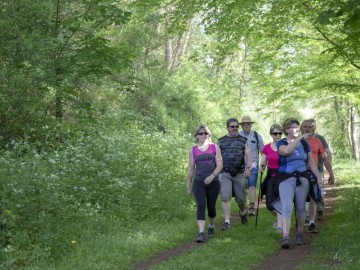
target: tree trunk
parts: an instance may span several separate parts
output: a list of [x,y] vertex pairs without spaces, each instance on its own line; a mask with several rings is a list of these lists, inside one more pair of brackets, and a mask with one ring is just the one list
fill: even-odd
[[191,27],[193,23],[193,21],[191,18],[188,22],[188,31],[185,32],[182,36],[178,38],[177,45],[175,49],[174,57],[172,60],[172,64],[170,70],[172,70],[180,66],[180,57],[185,53],[190,37],[191,31]]
[[168,39],[167,41],[166,39],[165,46],[165,58],[167,70],[170,70],[172,65],[172,40]]
[[55,117],[60,120],[62,119],[63,114],[62,107],[62,103],[61,92],[58,88],[56,91],[55,102]]
[[354,105],[352,105],[350,109],[350,133],[351,145],[352,149],[353,157],[356,161],[359,161],[359,149],[358,132],[357,121],[356,109]]

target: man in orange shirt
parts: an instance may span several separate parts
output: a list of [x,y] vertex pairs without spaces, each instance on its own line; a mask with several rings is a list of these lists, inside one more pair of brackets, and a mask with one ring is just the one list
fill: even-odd
[[[302,122],[301,127],[301,131],[304,135],[304,133],[309,133],[313,134],[307,139],[308,144],[309,144],[311,149],[312,155],[316,164],[318,164],[320,156],[322,160],[331,177],[334,178],[332,167],[328,157],[321,142],[315,135],[311,119]],[[310,218],[308,230],[310,232],[315,233],[317,232],[315,224],[316,213],[317,207],[315,202],[310,198],[309,207],[309,212]],[[319,187],[323,190],[323,186]],[[323,181],[320,181],[322,184],[323,185]]]

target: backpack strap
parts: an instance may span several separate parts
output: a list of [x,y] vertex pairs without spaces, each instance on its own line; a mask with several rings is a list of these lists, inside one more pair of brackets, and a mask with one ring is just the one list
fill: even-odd
[[257,144],[256,143],[258,154],[260,152],[259,147],[259,143],[258,134],[255,130],[254,133]]

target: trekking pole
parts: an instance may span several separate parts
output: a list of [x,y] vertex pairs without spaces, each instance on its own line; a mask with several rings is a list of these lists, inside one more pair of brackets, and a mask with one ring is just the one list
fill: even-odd
[[260,180],[258,199],[256,214],[255,225],[255,229],[257,229],[257,222],[258,218],[259,206],[261,194],[261,186],[262,182],[263,172],[261,172],[260,175]]

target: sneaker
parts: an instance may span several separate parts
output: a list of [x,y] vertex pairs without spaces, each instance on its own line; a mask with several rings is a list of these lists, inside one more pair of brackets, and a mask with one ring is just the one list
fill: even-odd
[[207,235],[209,239],[211,237],[215,234],[215,228],[213,227],[208,227]]
[[299,245],[304,245],[304,240],[303,233],[297,233],[296,236],[296,244]]
[[318,220],[322,220],[323,214],[323,210],[318,210],[317,214],[317,218]]
[[281,247],[284,249],[288,249],[290,246],[290,242],[288,237],[286,237],[282,240]]
[[204,243],[205,239],[205,236],[203,232],[199,233],[199,234],[196,240],[197,243]]
[[224,231],[228,229],[229,229],[230,225],[228,222],[224,222],[224,223],[221,228],[222,231]]
[[251,206],[248,210],[248,215],[251,216],[255,216],[255,209],[252,207]]
[[276,233],[282,233],[283,231],[281,227],[276,227],[275,230]]
[[241,223],[243,224],[247,224],[248,222],[247,215],[245,214],[243,215],[239,214]]
[[313,233],[317,233],[318,231],[317,232],[316,227],[314,223],[311,223],[308,227],[308,232]]

